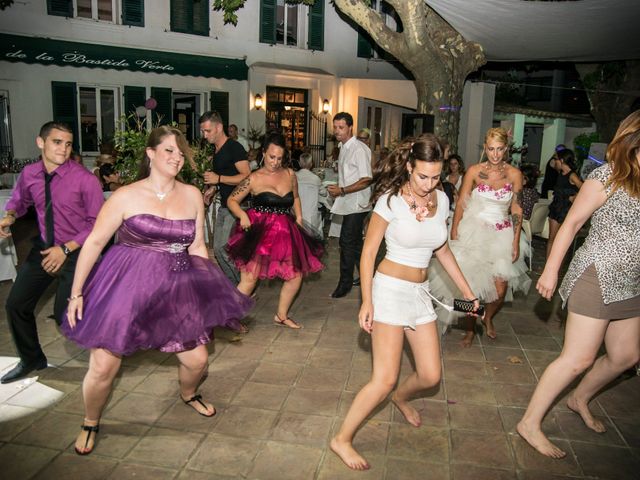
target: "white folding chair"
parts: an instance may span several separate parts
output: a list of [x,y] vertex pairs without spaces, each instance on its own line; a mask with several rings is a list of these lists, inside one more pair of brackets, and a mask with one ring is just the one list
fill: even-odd
[[529,220],[523,220],[522,228],[529,243],[531,245],[529,259],[529,270],[532,270],[532,260],[533,252],[532,241],[534,235],[544,238],[548,238],[548,223],[549,203],[545,201],[535,203],[533,207],[531,216]]

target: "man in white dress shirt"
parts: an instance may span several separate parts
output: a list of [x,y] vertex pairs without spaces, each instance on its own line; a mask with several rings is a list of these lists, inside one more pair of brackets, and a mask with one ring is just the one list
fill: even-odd
[[328,193],[335,199],[331,212],[343,216],[339,242],[340,248],[340,281],[331,296],[336,299],[346,296],[352,288],[354,267],[359,264],[363,242],[362,232],[365,219],[372,208],[370,204],[372,175],[371,162],[371,151],[364,143],[357,140],[353,135],[353,118],[349,113],[341,112],[333,117],[333,132],[336,138],[341,144],[340,154],[338,160],[338,185],[332,185],[327,188]]

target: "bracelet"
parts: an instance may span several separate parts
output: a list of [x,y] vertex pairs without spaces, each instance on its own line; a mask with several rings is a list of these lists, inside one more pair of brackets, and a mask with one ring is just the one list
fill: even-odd
[[221,182],[221,176],[222,175],[218,174],[218,178],[217,182],[218,186]]
[[68,298],[67,300],[69,301],[81,298],[83,297],[83,294],[76,294],[78,295],[73,295]]
[[474,302],[479,300],[477,297],[469,300],[467,301],[471,302]]

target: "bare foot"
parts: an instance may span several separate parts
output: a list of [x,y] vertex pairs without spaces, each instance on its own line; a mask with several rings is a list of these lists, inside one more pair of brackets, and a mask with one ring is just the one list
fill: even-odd
[[476,334],[472,331],[467,331],[462,341],[461,342],[461,346],[464,348],[470,348],[473,342],[475,335]]
[[201,395],[197,394],[189,397],[186,397],[181,394],[181,399],[186,405],[190,406],[195,410],[201,415],[208,417],[213,417],[217,413],[215,407],[210,403],[203,400]]
[[330,447],[333,452],[340,457],[341,460],[350,468],[354,470],[367,470],[371,467],[366,460],[355,450],[350,442],[339,441],[335,436],[330,443]]
[[520,436],[541,454],[556,459],[560,459],[565,457],[566,453],[550,442],[539,427],[535,428],[532,428],[527,425],[521,420],[517,425],[516,429]]
[[491,319],[484,319],[486,320],[482,320],[482,322],[485,327],[485,332],[487,336],[491,339],[495,339],[497,335]]
[[416,427],[421,427],[421,415],[409,402],[405,401],[400,401],[397,397],[395,391],[391,398],[392,401],[404,416],[408,423]]
[[594,418],[588,407],[588,405],[577,401],[573,394],[568,397],[567,402],[567,407],[571,410],[576,413],[580,416],[587,427],[598,433],[602,433],[606,432],[606,428],[602,422]]

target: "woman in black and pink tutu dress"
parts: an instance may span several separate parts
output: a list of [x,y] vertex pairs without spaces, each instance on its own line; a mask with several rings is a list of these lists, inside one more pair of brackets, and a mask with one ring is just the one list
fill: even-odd
[[[246,295],[252,294],[259,279],[284,279],[274,320],[277,325],[297,329],[302,327],[287,315],[294,299],[301,286],[302,276],[322,270],[323,266],[320,260],[324,250],[321,239],[315,238],[311,232],[302,226],[302,214],[300,201],[298,196],[296,174],[282,165],[286,155],[284,138],[280,133],[268,134],[263,145],[263,166],[255,171],[235,188],[228,201],[228,208],[239,220],[227,243],[227,251],[241,273],[241,280],[237,288]],[[239,205],[248,194],[252,194],[252,207],[245,211]]]
[[[253,303],[249,297],[242,295],[218,268],[210,262],[204,240],[204,211],[202,195],[196,188],[177,181],[176,177],[190,153],[187,142],[179,130],[164,126],[153,130],[149,136],[140,180],[117,190],[103,206],[79,256],[69,301],[67,317],[62,325],[63,334],[79,345],[91,350],[89,368],[82,386],[85,414],[85,420],[75,445],[77,454],[86,455],[93,450],[99,422],[123,357],[139,350],[153,349],[175,353],[179,361],[178,375],[181,400],[202,415],[209,417],[215,415],[215,408],[195,392],[207,368],[208,356],[206,345],[211,341],[213,327],[220,326],[240,329],[239,321],[248,311]],[[117,230],[117,241],[98,263],[98,258],[102,249]]]

